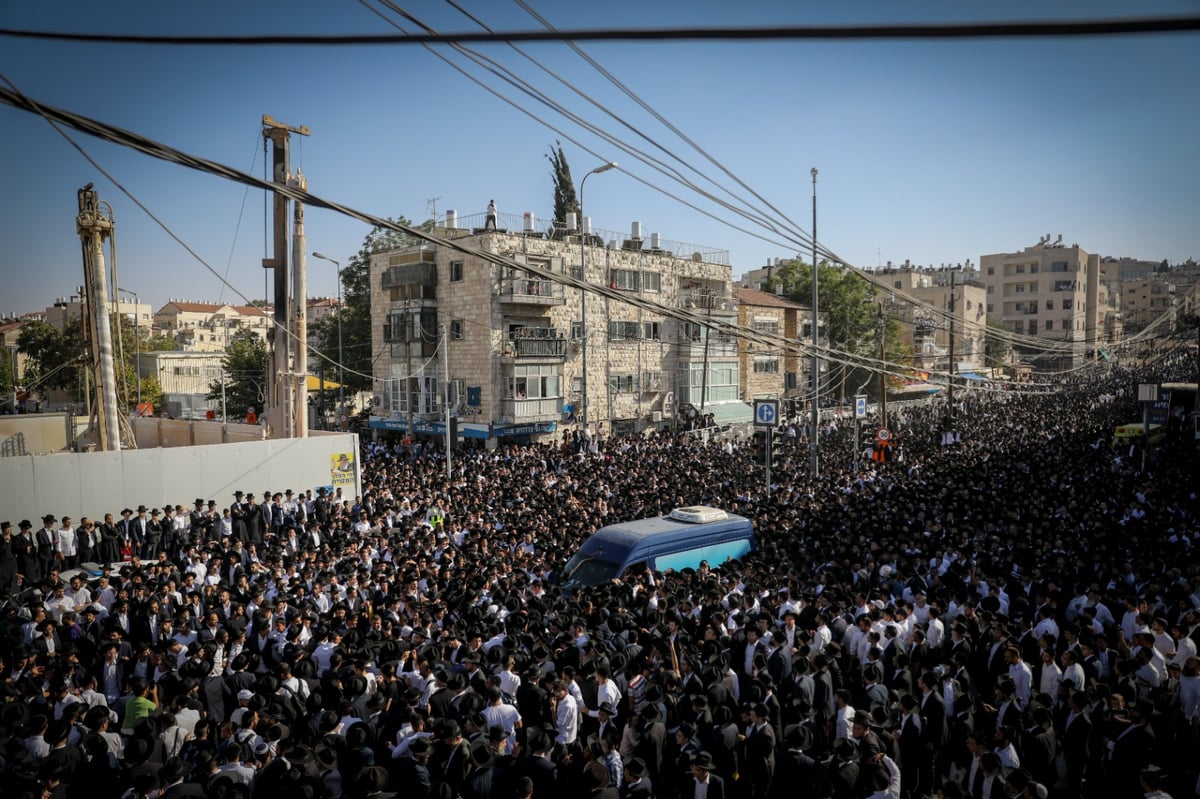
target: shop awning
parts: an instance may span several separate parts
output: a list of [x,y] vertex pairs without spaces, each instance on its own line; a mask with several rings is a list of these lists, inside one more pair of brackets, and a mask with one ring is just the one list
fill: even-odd
[[985,378],[975,373],[971,372],[962,372],[957,374],[957,376],[966,379],[970,380],[981,381],[985,380]]
[[[323,386],[319,377],[311,375],[307,375],[307,390],[310,392],[320,391]],[[324,385],[325,390],[335,389],[339,388],[339,384],[335,381],[325,378]]]
[[712,414],[715,425],[722,426],[744,423],[752,421],[754,411],[751,405],[741,402],[728,402],[724,403],[708,404],[699,412],[703,414]]

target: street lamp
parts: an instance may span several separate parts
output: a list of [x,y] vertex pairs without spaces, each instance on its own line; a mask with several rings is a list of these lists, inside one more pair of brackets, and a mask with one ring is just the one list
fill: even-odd
[[137,292],[131,291],[118,287],[117,292],[133,296],[135,305],[134,311],[136,360],[135,370],[137,381],[137,403],[135,411],[139,416],[142,403],[141,390],[140,359],[139,306],[140,302]]
[[818,171],[814,166],[810,171],[812,182],[812,314],[812,387],[810,440],[811,444],[811,472],[815,478],[819,472],[819,385],[818,381],[819,365],[818,310],[817,224],[817,179]]
[[10,350],[12,363],[11,368],[12,384],[13,382],[12,411],[13,415],[18,414],[18,379],[17,375],[18,367],[18,347],[16,343],[10,343],[8,346]]
[[339,429],[341,426],[341,419],[345,412],[344,397],[344,367],[342,325],[342,287],[340,261],[313,250],[312,257],[334,263],[337,274],[337,293],[338,306],[337,313],[338,335],[339,396],[339,406],[338,417]]
[[[587,289],[582,289],[581,294],[582,359],[583,393],[582,397],[584,430],[588,428],[588,335],[586,314],[587,302]],[[587,283],[585,253],[584,210],[584,188],[587,178],[592,175],[608,171],[619,166],[615,161],[610,161],[595,168],[585,174],[580,183],[579,196],[580,217],[579,222],[581,262],[581,279]]]

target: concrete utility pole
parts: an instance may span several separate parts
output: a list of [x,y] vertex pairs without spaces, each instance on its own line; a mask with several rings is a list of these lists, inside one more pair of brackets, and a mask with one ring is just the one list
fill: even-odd
[[812,264],[812,344],[813,348],[811,382],[812,386],[810,443],[811,449],[811,472],[814,477],[819,474],[819,378],[818,298],[817,233],[817,192],[816,188],[818,171],[814,166],[810,171],[812,179]]
[[[582,290],[581,295],[581,311],[582,345],[581,349],[583,386],[582,397],[582,417],[584,429],[588,428],[589,420],[588,352],[587,305],[587,290]],[[579,196],[579,229],[581,264],[581,280],[587,281],[585,246],[586,242],[584,208],[583,200],[586,181],[591,175],[605,172],[617,167],[617,162],[608,162],[597,167],[585,174],[580,183]]]
[[[271,358],[270,378],[267,382],[265,414],[272,438],[288,437],[293,429],[294,420],[290,405],[291,385],[287,377],[291,370],[289,364],[290,343],[288,334],[290,330],[288,276],[288,198],[280,193],[275,193],[273,207],[273,255],[262,262],[264,268],[273,270],[273,314],[274,324],[267,335]],[[282,186],[290,181],[290,133],[308,136],[311,130],[306,126],[290,126],[276,121],[269,115],[262,115],[263,137],[271,142],[273,154],[273,181]]]
[[[304,204],[296,201],[293,210],[293,237],[292,258],[294,290],[293,317],[293,342],[294,353],[292,378],[294,387],[293,398],[294,437],[306,438],[308,430],[307,357],[307,291],[305,255]],[[298,169],[295,177],[288,182],[290,187],[307,190],[307,181]]]
[[115,374],[109,310],[108,282],[106,278],[103,249],[104,240],[112,238],[114,223],[111,207],[101,208],[97,193],[91,183],[77,191],[78,208],[77,229],[83,250],[89,328],[91,333],[91,367],[95,372],[97,446],[104,451],[121,451],[120,418],[117,403]]
[[443,323],[440,327],[442,356],[443,387],[445,438],[446,470],[447,481],[452,479],[452,451],[450,393],[450,381],[448,365],[448,327]]
[[948,351],[949,362],[948,367],[948,403],[946,419],[947,432],[952,432],[955,412],[954,403],[955,374],[956,370],[955,351],[955,328],[954,324],[955,304],[955,273],[953,268],[950,273],[949,312]]

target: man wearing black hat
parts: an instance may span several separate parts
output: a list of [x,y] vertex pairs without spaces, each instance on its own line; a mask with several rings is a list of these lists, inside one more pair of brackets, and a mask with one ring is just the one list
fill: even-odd
[[37,547],[38,569],[38,579],[48,575],[52,567],[54,556],[54,544],[57,534],[54,526],[57,519],[52,515],[48,514],[43,517],[43,527],[38,530],[35,537]]
[[[727,795],[725,783],[721,777],[714,773],[715,765],[710,754],[705,751],[701,751],[694,756],[690,766],[692,781],[690,788],[686,788],[681,796],[687,799],[694,797],[704,797],[708,799],[726,799]],[[803,795],[796,793],[792,795]]]
[[16,543],[13,538],[12,531],[12,524],[8,521],[4,521],[0,526],[0,594],[8,594],[15,593],[17,589],[17,572]]
[[158,774],[162,787],[159,793],[160,799],[203,799],[208,795],[203,786],[194,782],[183,782],[187,772],[186,764],[176,756],[168,759],[166,763],[160,768]]
[[29,585],[41,579],[41,573],[37,551],[38,547],[32,531],[32,523],[26,519],[18,523],[19,531],[13,543],[13,549],[16,559],[16,567],[25,584]]

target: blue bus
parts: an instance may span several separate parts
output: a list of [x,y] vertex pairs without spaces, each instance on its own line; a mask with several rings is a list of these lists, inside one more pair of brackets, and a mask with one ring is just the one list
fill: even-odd
[[708,506],[679,507],[667,515],[609,525],[595,532],[565,564],[560,581],[565,591],[569,592],[581,586],[597,585],[623,575],[631,569],[641,570],[645,568],[661,571],[697,568],[703,560],[714,569],[729,560],[743,557],[755,548],[755,537],[752,522],[747,518]]

